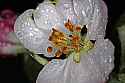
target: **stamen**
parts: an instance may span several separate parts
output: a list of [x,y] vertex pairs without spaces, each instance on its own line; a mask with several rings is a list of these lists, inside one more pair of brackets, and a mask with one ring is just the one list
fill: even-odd
[[66,43],[67,39],[65,34],[64,33],[57,30],[53,28],[52,29],[53,31],[50,37],[49,36],[49,41],[51,41],[54,46],[58,48],[63,47],[65,44],[66,46]]
[[81,27],[80,26],[76,26],[76,31],[79,32],[81,31]]
[[[68,19],[69,20],[65,23],[65,27],[72,33],[69,35],[64,34],[66,33],[61,32],[58,30],[54,28],[52,28],[52,33],[49,37],[49,41],[51,41],[52,45],[58,49],[56,53],[55,52],[55,57],[58,58],[59,58],[63,55],[67,55],[66,56],[73,52],[75,52],[74,56],[72,57],[74,57],[74,61],[77,63],[81,62],[80,61],[80,50],[84,50],[85,52],[92,48],[93,46],[93,41],[88,40],[85,38],[84,37],[87,32],[87,29],[85,24],[82,29],[80,26],[81,25],[76,25],[72,24],[72,22]],[[49,48],[47,49],[48,53],[51,52],[51,49]]]
[[70,31],[73,32],[74,30],[74,26],[68,18],[68,22],[65,23],[65,27]]
[[60,57],[62,54],[63,53],[59,50],[55,53],[55,57]]
[[69,54],[69,50],[67,46],[65,46],[61,49],[64,54]]
[[52,49],[53,51],[52,47],[48,47],[47,50],[48,53],[52,53]]

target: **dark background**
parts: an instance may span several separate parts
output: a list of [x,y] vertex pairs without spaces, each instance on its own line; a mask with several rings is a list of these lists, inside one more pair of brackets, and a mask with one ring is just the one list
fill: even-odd
[[[119,69],[120,56],[116,56],[118,55],[120,55],[120,44],[118,36],[116,29],[112,28],[116,25],[115,24],[119,18],[122,13],[124,12],[125,8],[124,0],[104,0],[106,3],[108,7],[109,22],[108,23],[106,33],[107,31],[106,37],[107,39],[107,37],[111,39],[111,40],[115,46],[116,47],[115,52],[115,57],[118,59],[116,60],[115,61],[115,66],[117,66],[117,68],[113,69],[115,70],[113,71],[117,73]],[[20,56],[11,58],[0,59],[0,83],[29,83],[29,81],[27,79],[23,70],[23,64],[20,62],[22,62]],[[20,14],[26,10],[32,8],[30,9],[35,8],[36,8],[37,5],[43,1],[41,0],[0,0],[0,11],[4,9],[9,8],[15,11],[18,15]]]

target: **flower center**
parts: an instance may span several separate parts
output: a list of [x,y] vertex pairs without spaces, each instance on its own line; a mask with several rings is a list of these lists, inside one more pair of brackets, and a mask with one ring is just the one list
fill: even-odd
[[70,35],[65,34],[65,33],[58,30],[54,28],[52,28],[52,32],[50,36],[49,35],[49,40],[52,45],[56,48],[58,49],[56,53],[55,52],[55,57],[59,57],[63,54],[65,54],[67,56],[74,52],[75,52],[74,59],[75,62],[78,63],[80,62],[80,51],[82,50],[87,51],[93,47],[93,43],[85,38],[87,31],[86,31],[87,29],[85,25],[82,29],[80,25],[77,25],[73,24],[69,19],[64,25],[67,30],[70,31]]

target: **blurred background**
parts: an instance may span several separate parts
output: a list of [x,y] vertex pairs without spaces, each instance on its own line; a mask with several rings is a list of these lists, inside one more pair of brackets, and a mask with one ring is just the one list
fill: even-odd
[[[43,66],[38,63],[26,53],[26,51],[16,38],[13,31],[13,26],[16,18],[27,9],[31,9],[36,8],[36,6],[40,3],[44,1],[42,0],[0,0],[0,83],[34,83],[39,71],[40,71]],[[125,83],[125,41],[125,9],[124,0],[104,0],[108,7],[108,14],[109,18],[108,19],[108,23],[106,33],[106,38],[108,38],[112,41],[116,48],[115,49],[115,67],[113,71],[110,76],[109,81],[106,83]]]

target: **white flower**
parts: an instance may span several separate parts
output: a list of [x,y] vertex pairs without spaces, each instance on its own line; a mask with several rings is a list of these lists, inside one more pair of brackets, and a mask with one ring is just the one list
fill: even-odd
[[[114,51],[114,47],[111,42],[107,39],[104,39],[107,20],[107,9],[103,1],[99,0],[58,0],[58,2],[54,5],[49,1],[47,0],[40,4],[35,10],[31,9],[28,10],[18,17],[15,24],[15,32],[20,41],[21,41],[26,48],[33,52],[37,54],[44,54],[44,56],[51,57],[56,57],[65,56],[61,54],[65,54],[66,58],[62,60],[63,59],[53,59],[49,62],[44,67],[39,74],[36,82],[39,83],[101,83],[105,82],[109,74],[112,70],[114,66],[114,62],[113,64],[114,59],[113,55]],[[82,30],[86,32],[87,30],[87,35],[85,32],[82,36],[81,34]],[[93,44],[92,41],[96,41]]]

